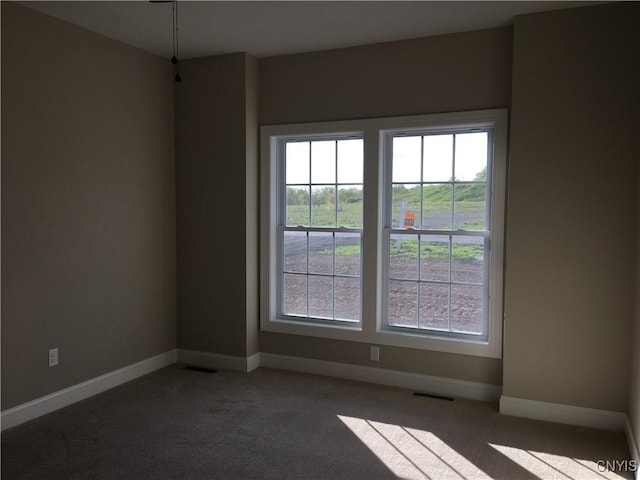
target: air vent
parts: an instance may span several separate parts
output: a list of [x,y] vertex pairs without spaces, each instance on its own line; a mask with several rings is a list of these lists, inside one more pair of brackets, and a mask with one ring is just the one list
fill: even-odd
[[199,372],[212,374],[217,372],[217,370],[203,367],[193,366],[188,365],[182,368],[185,370],[195,371]]
[[419,392],[414,392],[413,395],[415,396],[431,398],[440,400],[453,401],[454,401],[454,398],[446,396],[432,394]]

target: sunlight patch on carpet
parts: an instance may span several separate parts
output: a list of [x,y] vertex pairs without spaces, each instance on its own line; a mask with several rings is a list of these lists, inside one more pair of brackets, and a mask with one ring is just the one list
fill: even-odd
[[626,478],[608,470],[594,461],[574,458],[543,452],[522,449],[508,446],[488,443],[489,445],[499,452],[531,473],[542,479],[575,480],[587,480],[591,479],[598,480],[622,480]]
[[364,419],[338,415],[339,419],[398,477],[410,480],[437,479],[468,480],[490,480],[489,476],[441,440],[431,432],[409,428],[397,425],[382,423]]

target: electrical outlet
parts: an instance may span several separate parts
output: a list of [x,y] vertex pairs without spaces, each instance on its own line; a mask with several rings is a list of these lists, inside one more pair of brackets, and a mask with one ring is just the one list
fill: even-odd
[[58,347],[49,350],[49,367],[52,367],[58,365]]
[[378,346],[370,346],[370,360],[373,361],[379,361],[380,349],[380,347]]

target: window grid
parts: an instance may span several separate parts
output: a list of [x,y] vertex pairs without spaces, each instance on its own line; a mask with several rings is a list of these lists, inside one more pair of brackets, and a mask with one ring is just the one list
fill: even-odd
[[[357,300],[357,318],[342,318],[348,315],[337,315],[337,279],[361,279],[362,211],[356,220],[360,228],[347,227],[340,225],[340,211],[343,206],[340,197],[340,188],[356,188],[363,191],[363,183],[351,182],[341,182],[339,164],[341,159],[339,153],[339,141],[347,139],[351,140],[356,139],[352,136],[347,138],[298,139],[286,140],[282,143],[283,172],[285,191],[289,188],[303,188],[308,192],[307,219],[301,222],[293,222],[288,215],[288,204],[286,200],[280,203],[282,209],[280,213],[284,221],[280,224],[280,242],[282,255],[281,264],[281,281],[280,310],[281,315],[299,320],[324,321],[330,323],[359,322],[361,314],[361,281],[359,281]],[[350,234],[357,238],[358,254],[358,272],[353,274],[338,273],[336,262],[338,246],[335,235]],[[329,142],[333,143],[333,182],[324,181],[314,182],[314,162],[313,141]],[[287,148],[288,143],[306,144],[308,181],[291,183],[286,182],[288,165]],[[286,265],[285,236],[288,232],[304,232],[306,245],[305,254],[305,272],[291,271]],[[304,277],[306,286],[305,315],[301,315],[287,311],[285,285],[285,275]],[[314,271],[311,264],[312,253],[311,237],[313,233],[331,234],[330,246],[331,256],[331,273]],[[314,301],[312,289],[314,281],[323,278],[331,278],[331,310],[329,315],[315,314],[312,308]],[[333,210],[332,215],[333,219],[329,222],[317,220],[314,215],[315,193],[326,187],[332,188]]]
[[[435,330],[448,332],[453,334],[462,333],[470,333],[476,335],[486,335],[488,323],[487,319],[489,254],[488,247],[490,218],[488,205],[490,178],[488,174],[490,167],[489,143],[491,139],[489,128],[487,132],[487,146],[485,168],[485,181],[457,180],[456,175],[457,145],[458,133],[452,132],[451,167],[451,177],[449,181],[425,181],[425,138],[429,134],[421,135],[420,154],[419,181],[405,182],[391,182],[391,192],[388,207],[388,224],[392,228],[387,228],[388,240],[388,264],[387,296],[391,295],[391,281],[415,285],[415,328],[402,325],[404,318],[392,319],[391,300],[388,301],[386,323],[388,327],[405,330]],[[454,236],[470,236],[483,238],[482,261],[483,279],[482,283],[454,280]],[[483,287],[482,304],[482,314],[480,332],[452,328],[454,291],[454,286],[462,286]],[[484,186],[484,230],[461,230],[456,215],[457,186],[478,185]],[[426,280],[422,278],[423,246],[422,236],[446,237],[448,241],[448,281]],[[426,185],[451,185],[451,197],[449,203],[450,229],[425,229],[425,189]],[[417,278],[413,279],[394,277],[390,271],[393,235],[415,236],[417,243],[416,253],[417,257]],[[423,318],[422,307],[422,285],[447,285],[447,329],[428,327],[429,318]],[[409,185],[419,189],[419,218],[419,224],[411,228],[404,228],[404,218],[398,218],[399,228],[393,228],[393,217],[396,204],[393,197],[394,187]],[[389,179],[393,179],[393,165],[395,153],[392,142],[403,134],[389,136],[390,144],[386,151],[390,158],[391,167],[387,172]],[[400,216],[406,215],[403,204]]]

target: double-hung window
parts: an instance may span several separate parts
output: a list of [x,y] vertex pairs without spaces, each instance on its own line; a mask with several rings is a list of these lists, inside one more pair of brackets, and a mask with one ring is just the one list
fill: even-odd
[[502,279],[507,110],[487,110],[471,112],[262,127],[262,228],[261,329],[269,331],[493,357],[501,356],[502,316]]
[[276,309],[282,319],[350,324],[359,323],[361,318],[361,249],[363,198],[363,139],[358,134],[283,138],[277,142],[279,170],[282,176],[277,193],[277,236],[278,268]]

